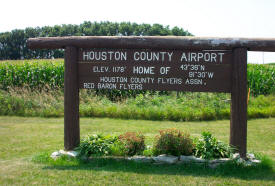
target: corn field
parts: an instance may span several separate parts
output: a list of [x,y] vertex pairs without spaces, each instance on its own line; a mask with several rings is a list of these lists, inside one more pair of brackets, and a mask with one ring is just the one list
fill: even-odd
[[42,63],[38,62],[34,62],[30,63],[27,62],[15,64],[9,63],[0,63],[0,89],[7,89],[8,87],[27,86],[32,89],[36,88],[40,89],[47,85],[51,88],[58,88],[63,87],[64,81],[64,67],[63,63],[42,62]]
[[[52,89],[58,88],[62,88],[64,85],[64,65],[63,60],[30,60],[28,61],[15,63],[12,61],[0,62],[0,89],[6,89],[9,87],[27,86],[33,89],[39,89],[47,86]],[[247,74],[248,86],[250,88],[250,92],[255,96],[261,95],[274,94],[275,92],[275,65],[256,65],[248,64],[248,70]],[[107,97],[116,97],[120,96],[125,97],[133,96],[141,92],[131,91],[123,91],[115,90],[111,91],[101,90],[96,92],[99,94],[107,95]]]
[[250,87],[251,92],[254,96],[261,95],[275,94],[275,65],[248,65],[247,76],[248,84],[249,89]]

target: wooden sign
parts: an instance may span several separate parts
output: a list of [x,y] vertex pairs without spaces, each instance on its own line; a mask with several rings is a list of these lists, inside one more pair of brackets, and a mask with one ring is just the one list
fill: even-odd
[[32,38],[28,40],[28,46],[33,49],[56,49],[65,48],[65,70],[64,93],[64,146],[66,150],[71,150],[78,146],[80,141],[79,116],[79,88],[92,89],[98,89],[141,90],[166,90],[204,92],[231,92],[230,144],[236,147],[242,157],[246,158],[247,122],[247,50],[256,51],[275,51],[275,39],[262,39],[258,38],[254,39],[246,38],[216,38],[157,36],[132,36],[128,37],[108,36],[79,36],[72,37]]
[[108,89],[131,90],[153,90],[205,92],[231,92],[232,58],[232,51],[192,50],[170,50],[120,49],[80,49],[78,53],[78,62],[79,88],[92,89]]

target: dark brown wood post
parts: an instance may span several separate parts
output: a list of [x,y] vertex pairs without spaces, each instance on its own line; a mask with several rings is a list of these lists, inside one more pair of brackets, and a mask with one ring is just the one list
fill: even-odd
[[64,88],[64,146],[65,150],[73,150],[79,144],[80,140],[79,117],[79,99],[78,76],[77,56],[78,51],[76,47],[67,46],[65,50],[65,65]]
[[230,144],[237,148],[242,158],[246,158],[247,138],[247,48],[234,48],[233,51],[232,74],[232,81],[231,104],[231,110],[230,133]]

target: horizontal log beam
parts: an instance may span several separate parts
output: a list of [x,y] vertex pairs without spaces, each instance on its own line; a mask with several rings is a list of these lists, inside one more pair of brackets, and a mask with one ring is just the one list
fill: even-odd
[[55,49],[64,48],[67,46],[72,46],[80,48],[125,48],[134,49],[139,48],[164,49],[201,49],[224,50],[230,50],[234,48],[246,48],[250,51],[271,51],[275,52],[275,38],[229,38],[207,37],[166,36],[71,36],[69,37],[51,37],[31,38],[27,40],[27,44],[30,49]]

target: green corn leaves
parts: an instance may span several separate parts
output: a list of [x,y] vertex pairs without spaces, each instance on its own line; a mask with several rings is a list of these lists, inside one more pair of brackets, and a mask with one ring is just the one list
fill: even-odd
[[[56,88],[62,88],[64,85],[64,64],[63,60],[29,60],[22,63],[14,63],[13,61],[3,62],[0,63],[0,89],[6,89],[10,86],[27,86],[33,89],[34,88],[44,88],[44,86],[48,86],[53,89]],[[247,76],[248,86],[251,90],[251,93],[255,96],[261,95],[265,95],[275,93],[275,65],[255,65],[249,64],[248,69]],[[123,97],[128,97],[135,96],[139,93],[144,93],[147,91],[129,91],[111,90],[113,91],[105,90],[97,90],[97,95],[105,95],[112,100]]]

